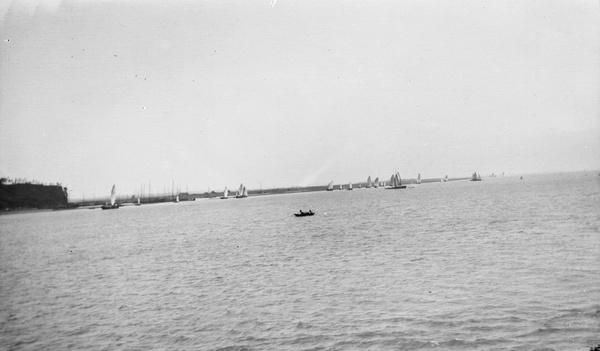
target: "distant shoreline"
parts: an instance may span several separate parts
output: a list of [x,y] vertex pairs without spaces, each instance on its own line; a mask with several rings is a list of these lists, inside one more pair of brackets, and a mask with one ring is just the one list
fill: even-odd
[[[5,208],[0,211],[0,215],[33,213],[82,209],[98,209],[106,203],[106,200],[96,200],[90,201],[78,201],[70,202],[65,206],[53,208],[36,208],[32,207],[12,208]],[[326,191],[328,186],[322,186],[290,187],[250,190],[248,192],[249,197],[301,193]],[[217,199],[222,196],[222,192],[211,191],[202,193],[179,193],[179,202],[194,201],[197,199]],[[154,196],[142,198],[140,202],[141,205],[147,205],[174,202],[174,196],[161,194]],[[119,205],[125,207],[137,205],[137,197],[133,196],[125,196],[116,200]],[[442,178],[430,178],[421,180],[421,184],[434,183],[438,183],[442,182]],[[353,190],[368,189],[365,183],[352,183]],[[334,184],[334,191],[341,191],[338,187],[342,186],[344,191],[347,190],[348,183]],[[447,182],[460,181],[466,181],[472,179],[469,177],[462,177],[460,178],[449,178]],[[580,172],[558,172],[554,173],[529,174],[529,176],[553,174],[576,173]],[[407,179],[403,184],[408,185],[417,183],[415,179]],[[600,175],[597,171],[582,171]],[[235,199],[235,195],[230,195],[229,198]],[[488,179],[503,178],[496,176]],[[385,186],[378,186],[378,188],[385,188]],[[513,174],[511,177],[518,177]]]
[[[28,208],[21,208],[5,209],[0,212],[0,214],[35,213],[42,212],[84,209],[99,209],[106,201],[95,201],[85,201],[69,202],[69,206],[57,208],[46,209]],[[269,189],[249,190],[248,193],[249,197],[300,193],[326,191],[328,186],[292,187],[275,188]],[[179,193],[179,202],[194,201],[197,199],[216,199],[222,196],[221,192],[212,191],[203,193]],[[173,196],[158,195],[160,196],[148,197],[141,199],[140,204],[147,205],[174,202]],[[117,202],[120,206],[134,206],[137,202],[137,197],[132,196]],[[428,183],[440,183],[440,178],[434,178],[421,180],[421,184]],[[366,184],[362,183],[353,183],[353,189],[367,189]],[[348,184],[336,184],[333,191],[340,191],[338,186],[342,185],[346,191]],[[452,178],[447,181],[467,180],[471,178]],[[404,184],[414,184],[415,180],[409,181]],[[235,194],[228,197],[235,199]],[[383,189],[386,186],[378,186]]]

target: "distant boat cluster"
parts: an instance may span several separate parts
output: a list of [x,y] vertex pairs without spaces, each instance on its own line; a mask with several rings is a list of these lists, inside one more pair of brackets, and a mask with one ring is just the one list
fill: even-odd
[[[389,181],[380,181],[378,177],[372,180],[371,176],[368,177],[365,184],[365,189],[374,188],[395,189],[400,189],[413,188],[421,184],[421,174],[419,173],[416,179],[416,183],[403,184],[402,179],[398,171],[397,173],[392,174]],[[341,183],[338,190],[353,190],[353,183],[349,183],[347,188],[345,189]],[[332,180],[327,187],[327,191],[334,191],[334,183]],[[357,189],[362,189],[362,183],[358,183]],[[441,179],[441,181],[448,181],[447,175],[445,179]]]
[[[338,184],[337,190],[352,190],[355,188],[362,189],[364,184],[366,189],[375,188],[383,188],[387,190],[404,189],[414,188],[420,185],[422,180],[420,172],[416,178],[416,182],[413,181],[409,184],[404,184],[399,172],[394,172],[388,181],[380,181],[377,176],[374,181],[369,175],[365,183],[361,182],[357,184],[349,182],[345,188],[343,184]],[[234,197],[236,199],[248,197],[248,189],[242,183],[236,191],[234,196],[230,196],[228,187],[225,188],[221,196],[214,197],[216,198],[227,199]],[[116,186],[112,185],[110,201],[100,207],[104,210],[113,209],[117,209],[121,206],[116,202]],[[482,181],[481,175],[474,171],[470,180],[473,181]],[[332,191],[335,189],[334,183],[332,180],[327,186],[326,191]],[[195,200],[194,196],[190,198],[188,193],[183,193],[185,201]],[[174,203],[181,201],[178,193],[177,195],[172,197]],[[448,174],[443,178],[439,179],[440,182],[449,182]],[[141,206],[140,198],[138,195],[136,206]],[[436,179],[428,179],[426,182],[439,181]],[[469,178],[459,178],[466,180]]]
[[[248,197],[248,191],[246,187],[242,184],[240,184],[239,188],[236,192],[235,198],[244,198]],[[230,198],[229,196],[229,192],[227,187],[225,187],[223,194],[220,198],[222,199],[226,199]]]

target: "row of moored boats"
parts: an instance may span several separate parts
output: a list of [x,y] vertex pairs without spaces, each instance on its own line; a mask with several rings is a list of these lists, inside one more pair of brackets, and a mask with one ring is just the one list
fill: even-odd
[[[246,187],[242,184],[240,184],[239,189],[236,191],[235,198],[244,198],[248,197],[248,191]],[[225,187],[223,194],[220,198],[222,199],[226,199],[230,198],[229,193],[228,187]]]
[[[366,188],[378,188],[380,187],[386,189],[400,189],[413,188],[421,184],[421,176],[419,172],[415,183],[403,184],[399,172],[394,173],[396,174],[392,174],[389,181],[380,181],[378,177],[374,180],[369,176],[366,182]],[[338,185],[339,190],[353,190],[353,184],[349,183],[345,189],[343,184]],[[327,191],[333,191],[334,189],[333,181],[328,184]],[[357,188],[361,189],[363,184],[364,183],[359,183]],[[447,175],[446,180],[447,182]]]
[[[389,181],[380,181],[378,177],[374,180],[369,176],[366,182],[366,188],[376,188],[381,187],[385,189],[400,189],[413,188],[421,184],[421,175],[419,173],[416,179],[416,183],[404,184],[403,183],[398,171],[397,173],[392,174]],[[229,196],[229,191],[227,187],[225,187],[223,194],[220,198],[223,199],[228,199],[233,197],[238,198],[244,198],[248,197],[248,189],[242,183],[236,191],[235,196]],[[116,201],[116,188],[114,184],[111,193],[110,203],[107,203],[100,207],[104,210],[113,209],[117,209],[121,206]],[[349,183],[345,189],[343,184],[339,184],[339,190],[353,190],[353,183]],[[472,176],[471,181],[481,181],[481,176],[475,172]],[[328,184],[327,191],[333,191],[334,189],[333,181]],[[448,182],[448,177],[446,174],[445,178],[441,179],[442,182]],[[179,197],[178,194],[174,202],[179,202]],[[358,189],[362,188],[362,183],[358,183]],[[136,205],[140,205],[140,201],[139,197]]]

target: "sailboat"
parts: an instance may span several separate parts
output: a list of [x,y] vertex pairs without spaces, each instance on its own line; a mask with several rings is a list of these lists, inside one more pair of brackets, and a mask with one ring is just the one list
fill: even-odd
[[478,175],[475,171],[472,176],[471,182],[472,181],[481,181],[481,175]]
[[135,202],[135,206],[141,206],[141,203],[140,198],[138,195],[137,202],[136,204]]
[[328,184],[327,191],[333,191],[333,181],[332,181]]
[[353,190],[352,183],[349,183],[348,186],[347,190]]
[[420,185],[421,181],[421,176],[419,172],[417,179],[416,178],[416,183],[412,183],[411,181],[411,184],[406,187],[410,188],[414,188],[419,185]]
[[370,175],[367,180],[367,186],[365,187],[370,188],[372,187],[372,183]]
[[179,194],[177,194],[175,200],[172,202],[177,203],[179,203],[180,199],[179,201]]
[[219,197],[222,199],[228,199],[228,189],[226,186],[223,193],[223,196]]
[[117,209],[119,208],[119,204],[116,203],[116,187],[117,186],[113,185],[111,192],[110,204],[108,203],[100,207],[104,210],[113,209]]
[[377,188],[379,184],[379,179],[378,177],[374,180],[373,184],[374,188]]
[[340,184],[339,186],[339,190],[343,190],[343,185]]
[[239,188],[236,192],[236,198],[243,198],[248,197],[247,191],[246,187],[241,183]]
[[397,172],[391,176],[390,181],[390,185],[391,186],[384,188],[389,190],[394,189],[405,189],[406,187],[406,185],[402,185],[401,179],[399,173]]

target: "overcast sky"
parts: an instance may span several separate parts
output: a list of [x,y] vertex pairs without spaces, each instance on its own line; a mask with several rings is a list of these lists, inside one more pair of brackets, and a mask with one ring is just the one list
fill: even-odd
[[63,183],[72,190],[72,196],[107,196],[113,183],[121,194],[135,192],[150,181],[154,190],[170,189],[172,182],[183,191],[219,190],[244,183],[250,188],[356,182],[370,177],[388,179],[396,169],[404,177],[468,177],[472,172],[512,174],[600,169],[600,10],[599,1],[436,1],[278,0],[273,7],[268,0],[152,1],[117,0],[6,1],[0,4],[0,175]]

